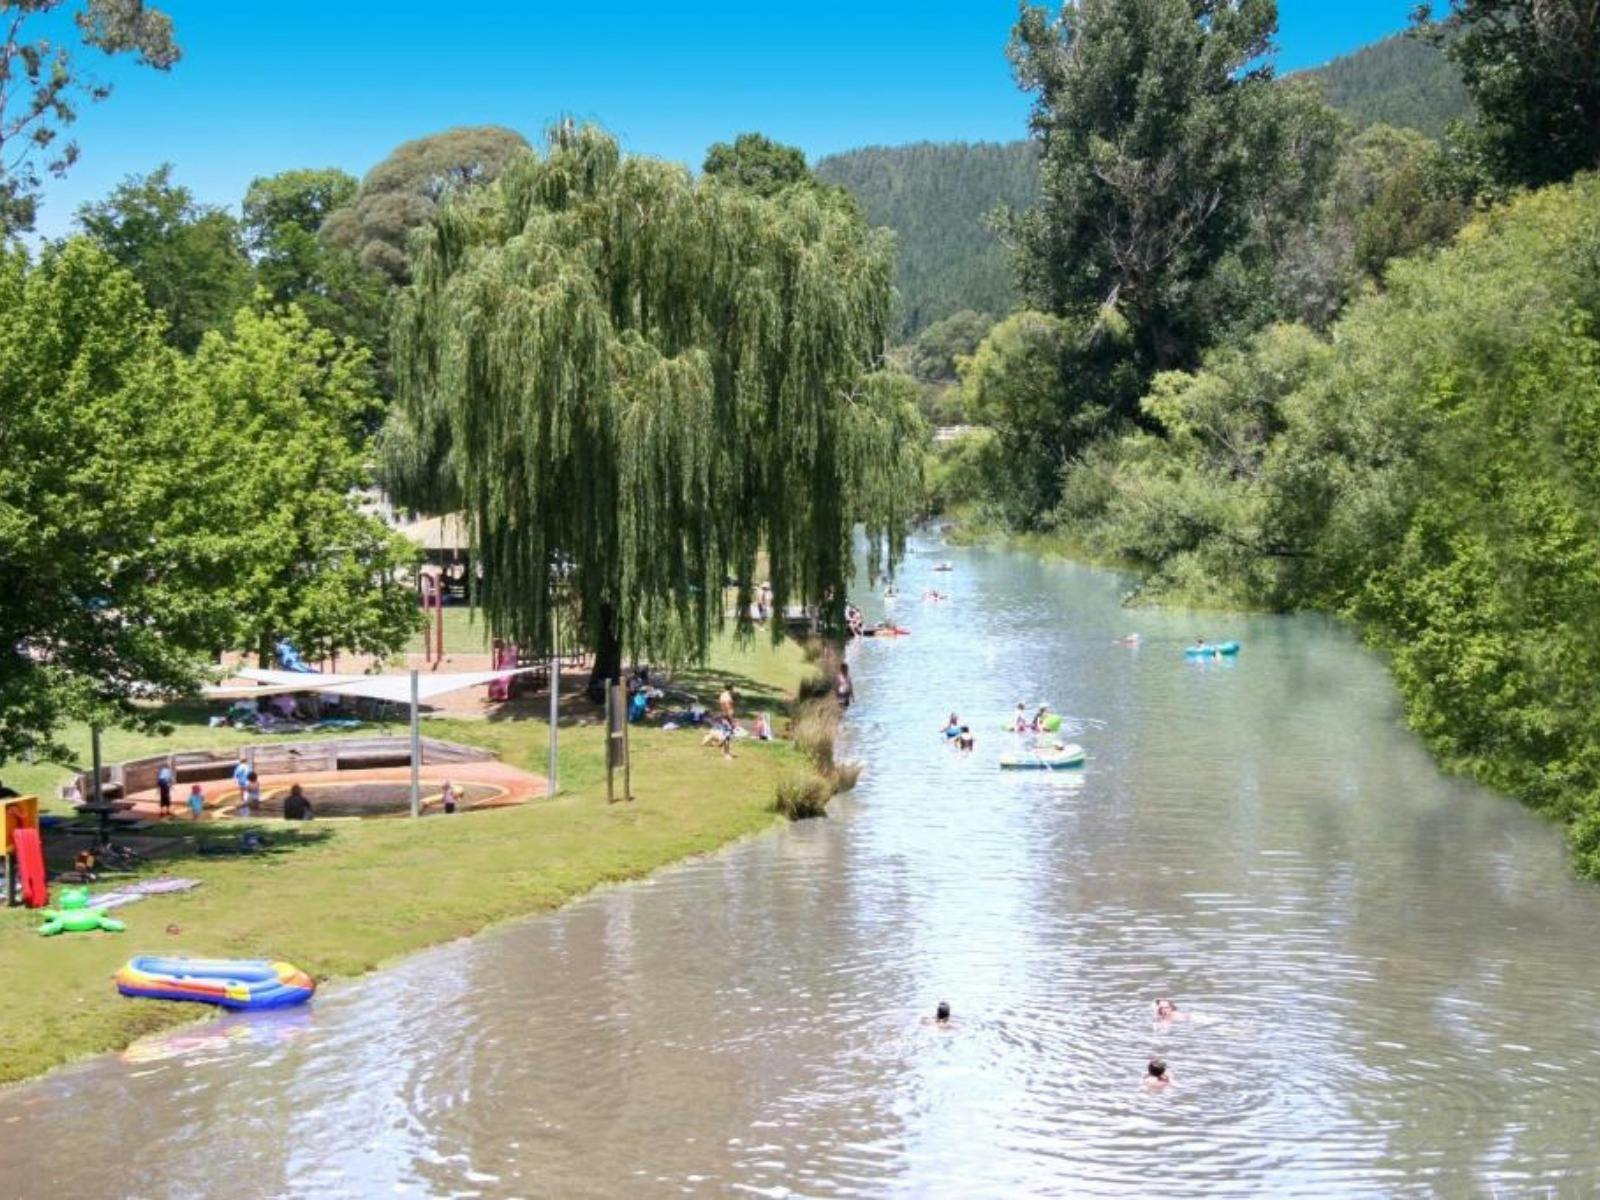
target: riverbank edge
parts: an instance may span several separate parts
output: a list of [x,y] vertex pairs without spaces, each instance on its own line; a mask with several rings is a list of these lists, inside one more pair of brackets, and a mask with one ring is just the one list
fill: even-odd
[[1060,531],[1038,532],[1012,532],[990,526],[958,521],[945,536],[950,545],[965,548],[999,549],[1029,554],[1046,561],[1064,561],[1107,571],[1136,580],[1136,585],[1122,597],[1124,606],[1130,608],[1161,608],[1203,614],[1232,615],[1284,615],[1258,605],[1252,605],[1236,598],[1208,593],[1145,590],[1146,573],[1138,564],[1093,552],[1081,539]]
[[[100,1054],[121,1052],[142,1038],[213,1020],[221,1014],[207,1006],[121,998],[109,977],[130,955],[157,951],[205,956],[266,958],[294,962],[323,983],[363,978],[430,949],[561,909],[607,886],[640,881],[662,869],[713,854],[789,823],[778,800],[784,788],[831,794],[842,789],[831,764],[796,739],[761,745],[741,743],[733,760],[701,745],[697,732],[638,728],[634,734],[634,802],[606,805],[602,728],[594,723],[562,728],[562,792],[554,799],[447,819],[329,822],[307,829],[272,828],[277,852],[262,857],[158,862],[159,872],[203,878],[192,893],[149,898],[124,911],[130,932],[38,938],[36,912],[0,909],[0,977],[19,981],[10,1006],[0,1008],[0,1090],[24,1086]],[[539,769],[549,725],[531,718],[502,724],[441,720],[428,722],[428,732],[485,746],[516,765]],[[821,673],[801,647],[787,643],[783,700],[796,725]],[[184,941],[156,942],[173,926]]]

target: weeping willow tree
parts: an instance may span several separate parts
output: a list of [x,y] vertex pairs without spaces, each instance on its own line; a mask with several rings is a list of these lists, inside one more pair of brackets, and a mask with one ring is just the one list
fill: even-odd
[[594,680],[618,676],[623,658],[699,658],[725,620],[726,580],[737,579],[736,619],[746,633],[759,553],[776,603],[818,603],[833,622],[852,566],[852,529],[866,527],[873,575],[899,556],[919,485],[919,423],[910,382],[880,370],[891,307],[891,249],[885,235],[868,230],[850,200],[832,190],[798,184],[769,197],[653,159],[624,155],[604,131],[568,127],[551,131],[547,153],[519,156],[493,183],[443,205],[414,246],[413,285],[399,298],[393,334],[399,396],[385,436],[387,470],[398,499],[425,511],[462,511],[483,573],[482,601],[492,633],[528,647],[549,647],[557,605],[571,605],[582,641],[595,652]]

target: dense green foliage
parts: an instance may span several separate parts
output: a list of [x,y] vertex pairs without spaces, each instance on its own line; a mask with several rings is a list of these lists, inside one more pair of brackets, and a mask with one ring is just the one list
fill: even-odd
[[1455,138],[1478,158],[1487,177],[1502,184],[1535,186],[1565,180],[1578,171],[1600,168],[1600,7],[1586,0],[1448,0],[1448,20],[1441,26],[1426,23],[1431,4],[1424,2],[1417,7],[1425,32],[1444,47],[1444,54],[1458,69],[1477,110],[1473,126],[1456,130]]
[[204,466],[212,453],[208,429],[184,399],[177,360],[163,343],[161,322],[146,310],[138,283],[86,242],[48,253],[36,267],[17,249],[0,256],[0,459],[0,561],[7,583],[0,591],[0,757],[12,757],[44,746],[65,716],[135,719],[131,699],[142,689],[183,689],[197,678],[197,648],[220,642],[229,628],[228,599],[216,588],[227,541],[208,529]]
[[0,0],[0,191],[0,239],[30,231],[35,224],[42,174],[62,177],[78,159],[78,144],[60,138],[77,117],[79,103],[104,101],[112,89],[94,75],[62,33],[59,11],[70,12],[76,34],[83,46],[110,55],[129,54],[138,64],[165,72],[181,58],[170,17],[141,0]]
[[618,676],[624,647],[643,658],[701,653],[724,616],[724,578],[740,580],[739,619],[746,622],[760,554],[777,603],[824,602],[831,621],[852,571],[851,530],[859,522],[895,556],[917,491],[918,429],[912,381],[879,371],[890,313],[890,262],[886,241],[868,230],[850,201],[826,189],[788,187],[770,197],[648,157],[628,157],[600,130],[552,130],[548,154],[515,157],[493,184],[441,206],[415,263],[416,284],[400,298],[394,337],[400,396],[386,441],[392,481],[401,498],[436,511],[460,507],[472,531],[483,574],[483,602],[493,631],[530,648],[552,644],[552,584],[562,581],[577,605],[580,641],[595,650],[595,679]]
[[479,186],[495,178],[509,158],[528,148],[526,139],[514,131],[494,126],[456,128],[404,143],[365,176],[353,201],[330,214],[321,232],[333,244],[352,252],[364,267],[383,276],[394,285],[404,284],[410,277],[408,241],[412,232],[426,226],[441,200],[453,193]]
[[1316,606],[1356,618],[1371,640],[1390,652],[1410,721],[1443,758],[1571,823],[1580,865],[1600,875],[1600,645],[1594,638],[1600,592],[1600,179],[1586,178],[1526,197],[1471,224],[1452,250],[1390,268],[1387,291],[1357,300],[1334,328],[1331,342],[1291,326],[1267,330],[1244,346],[1215,351],[1199,373],[1162,375],[1144,403],[1152,428],[1099,447],[1071,476],[1061,515],[1066,526],[1100,552],[1144,567],[1151,590],[1269,607]]
[[356,506],[355,493],[369,482],[367,435],[379,406],[365,352],[314,326],[299,309],[238,313],[227,336],[210,334],[188,365],[192,387],[215,430],[217,489],[211,498],[214,520],[241,533],[226,586],[238,599],[229,644],[254,648],[266,666],[276,637],[291,636],[302,653],[318,659],[344,650],[381,655],[397,651],[417,621],[416,592],[398,573],[416,562],[412,545]]
[[719,142],[709,147],[702,169],[707,176],[745,188],[763,196],[771,196],[790,186],[810,182],[813,178],[803,151],[795,147],[784,145],[757,133],[741,133],[732,144]]
[[209,331],[192,357],[168,345],[166,321],[145,304],[141,282],[85,238],[45,250],[37,264],[18,248],[0,257],[0,457],[0,560],[8,580],[0,604],[0,760],[52,748],[52,733],[69,717],[106,724],[149,725],[155,718],[136,699],[189,692],[202,680],[218,649],[290,635],[312,653],[351,648],[388,652],[401,646],[418,619],[411,591],[388,580],[411,552],[357,507],[351,488],[365,481],[363,429],[374,398],[363,353],[313,329],[299,312],[238,315],[225,332]]
[[1378,124],[1416,130],[1430,137],[1440,139],[1452,122],[1469,118],[1473,105],[1456,66],[1431,42],[1402,34],[1389,37],[1318,67],[1287,77],[1291,80],[1308,79],[1319,85],[1328,104],[1359,127]]
[[1030,125],[1042,148],[1040,203],[1008,222],[1025,294],[1034,307],[1063,315],[1115,307],[1128,322],[1133,351],[1146,371],[1190,364],[1218,318],[1196,302],[1200,289],[1229,254],[1244,244],[1289,184],[1284,200],[1291,210],[1303,204],[1298,174],[1327,160],[1335,132],[1329,127],[1304,131],[1305,118],[1318,119],[1318,109],[1272,83],[1270,66],[1259,65],[1277,28],[1273,0],[1199,4],[1189,0],[1083,0],[1052,15],[1042,8],[1024,7],[1010,49],[1020,85],[1035,95]]
[[896,236],[897,339],[911,337],[926,326],[963,309],[1003,314],[1016,303],[1007,251],[987,223],[988,214],[999,208],[1028,208],[1038,193],[1038,159],[1033,143],[920,143],[897,147],[868,147],[820,159],[815,168],[818,179],[844,187],[857,199],[870,224],[890,228]]
[[221,328],[250,296],[253,280],[236,221],[224,209],[197,203],[189,190],[172,182],[170,165],[163,165],[148,175],[131,177],[116,187],[105,200],[80,207],[77,220],[83,231],[140,280],[148,305],[166,316],[168,340],[181,349],[193,350],[208,330]]
[[245,245],[254,263],[256,284],[273,305],[296,304],[313,323],[379,353],[385,344],[382,318],[386,291],[384,278],[362,267],[353,253],[319,236],[330,215],[353,202],[359,185],[353,177],[335,169],[290,170],[251,182],[242,203],[242,229]]

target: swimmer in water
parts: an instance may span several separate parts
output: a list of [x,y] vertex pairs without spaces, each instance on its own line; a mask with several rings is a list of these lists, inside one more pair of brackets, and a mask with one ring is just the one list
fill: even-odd
[[968,726],[963,725],[955,739],[957,751],[963,754],[969,754],[974,750],[975,740]]
[[942,1028],[949,1028],[952,1019],[951,1008],[948,1002],[941,1001],[937,1006],[934,1021],[935,1025]]
[[948,740],[953,740],[958,737],[962,729],[958,714],[952,712],[946,725],[941,731],[944,737]]
[[1123,638],[1118,639],[1116,644],[1131,647],[1135,647],[1141,644],[1141,635],[1136,632],[1131,632]]
[[1167,1066],[1164,1060],[1159,1058],[1152,1058],[1148,1063],[1147,1074],[1143,1082],[1145,1089],[1151,1092],[1158,1092],[1163,1091],[1171,1087],[1173,1082],[1167,1071]]
[[1158,1024],[1166,1025],[1176,1021],[1186,1021],[1190,1019],[1190,1014],[1186,1012],[1180,1012],[1175,1002],[1166,998],[1156,999],[1154,1006],[1155,1018]]

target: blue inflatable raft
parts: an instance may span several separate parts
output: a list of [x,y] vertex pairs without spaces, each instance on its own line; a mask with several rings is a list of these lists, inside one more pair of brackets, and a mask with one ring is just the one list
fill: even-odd
[[124,996],[209,1003],[233,1010],[256,1010],[281,1008],[305,1003],[315,991],[315,981],[307,974],[288,963],[259,960],[216,960],[148,955],[134,957],[115,974],[117,988]]
[[999,760],[1000,768],[1008,770],[1050,770],[1058,768],[1074,768],[1083,766],[1086,760],[1086,753],[1080,745],[1070,744],[1059,750],[1047,749],[1036,751],[1021,751],[1004,755]]
[[1238,654],[1241,644],[1233,640],[1221,643],[1202,646],[1193,646],[1185,648],[1185,656],[1192,660],[1200,660],[1234,656]]

